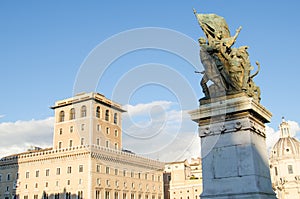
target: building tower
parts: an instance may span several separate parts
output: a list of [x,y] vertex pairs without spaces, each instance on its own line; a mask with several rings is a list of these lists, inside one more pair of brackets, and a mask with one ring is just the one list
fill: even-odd
[[55,112],[55,121],[53,139],[53,148],[58,149],[84,145],[96,145],[117,149],[122,149],[121,117],[121,113],[124,112],[120,105],[106,98],[102,95],[98,93],[90,93],[79,94],[74,97],[55,102],[55,104],[52,108]]
[[36,199],[47,198],[84,199],[162,199],[163,195],[163,173],[164,163],[139,156],[131,152],[126,151],[122,151],[121,113],[124,112],[120,105],[106,98],[102,95],[98,93],[84,93],[68,99],[57,101],[52,108],[55,112],[55,118],[53,142],[53,147],[43,149],[37,148],[21,153],[11,155],[0,159],[0,199],[27,199],[31,198]]
[[280,138],[273,147],[270,156],[270,168],[272,179],[272,184],[273,188],[277,195],[279,199],[300,199],[300,142],[295,138],[291,136],[291,132],[290,128],[289,123],[284,120],[284,117],[279,127],[280,131]]

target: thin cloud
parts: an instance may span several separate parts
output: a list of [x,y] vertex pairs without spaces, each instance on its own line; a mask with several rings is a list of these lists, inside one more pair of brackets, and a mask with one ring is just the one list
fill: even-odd
[[44,148],[52,146],[52,140],[53,130],[54,118],[50,117],[42,120],[18,121],[14,122],[6,122],[0,123],[0,158],[11,154],[18,153],[25,151],[31,146],[36,146]]
[[147,104],[128,105],[130,111],[127,112],[130,114],[124,114],[123,119],[123,147],[127,149],[131,150],[140,155],[166,162],[182,160],[200,156],[200,140],[197,134],[197,124],[191,121],[190,117],[186,111],[178,110],[176,103],[167,101],[155,101]]
[[3,113],[1,116],[0,114],[0,118],[4,118],[5,116]]
[[135,105],[130,105],[128,104],[124,106],[124,109],[127,110],[127,113],[124,113],[131,116],[135,116],[140,115],[147,114],[152,110],[159,107],[165,110],[166,109],[168,109],[172,104],[172,102],[168,101],[154,101],[150,103],[139,104]]

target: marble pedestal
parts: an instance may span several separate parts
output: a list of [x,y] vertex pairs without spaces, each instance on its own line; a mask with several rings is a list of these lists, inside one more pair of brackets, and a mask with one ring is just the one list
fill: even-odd
[[200,108],[190,112],[192,120],[199,124],[199,135],[201,139],[201,150],[203,178],[203,191],[201,195],[201,199],[268,199],[276,198],[271,186],[270,174],[265,139],[265,128],[264,124],[270,121],[271,113],[265,109],[262,105],[242,93],[238,95],[234,95],[213,99],[200,101]]

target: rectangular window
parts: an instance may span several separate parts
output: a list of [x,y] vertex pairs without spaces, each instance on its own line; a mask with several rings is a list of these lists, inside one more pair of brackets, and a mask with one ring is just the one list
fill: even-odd
[[105,199],[110,199],[110,192],[109,191],[105,191]]
[[109,174],[110,172],[110,168],[108,167],[106,167],[106,174]]
[[7,181],[10,181],[11,177],[11,174],[7,174]]
[[73,131],[73,126],[70,126],[70,133],[74,132]]
[[45,187],[48,187],[48,182],[46,182],[45,185]]
[[79,172],[83,172],[83,165],[79,165]]
[[98,138],[97,137],[96,144],[97,145],[99,146],[100,144],[100,139]]
[[81,138],[81,145],[84,145],[84,138]]
[[67,173],[70,174],[71,174],[71,171],[72,167],[70,165],[67,169]]
[[288,165],[288,172],[289,174],[293,174],[293,169],[292,165]]
[[100,199],[100,190],[96,190],[96,199]]
[[100,172],[101,168],[100,165],[97,164],[96,167],[96,172]]
[[277,167],[274,167],[275,172],[275,176],[278,176],[278,172]]
[[73,143],[73,141],[71,139],[69,142],[69,147],[72,147]]
[[114,199],[119,199],[119,195],[118,192],[115,192],[114,195]]
[[126,176],[126,170],[123,170],[123,176]]
[[85,129],[85,124],[81,124],[81,130],[84,131]]
[[135,172],[131,171],[131,177],[134,177],[134,173]]
[[28,179],[30,176],[29,172],[27,171],[25,175],[26,178]]
[[70,185],[70,180],[67,180],[67,185]]
[[2,175],[0,175],[0,183],[2,180]]
[[46,169],[46,176],[49,176],[50,170],[51,169]]
[[28,199],[28,196],[24,196],[24,199]]
[[118,169],[115,169],[115,175],[118,175]]
[[56,173],[56,175],[60,175],[60,168],[57,168]]
[[62,147],[62,142],[59,142],[58,144],[58,148],[61,149]]
[[100,126],[101,125],[97,124],[97,131],[100,132]]
[[97,178],[96,182],[98,186],[101,185],[101,181],[100,178]]
[[123,199],[127,199],[127,194],[125,193],[123,193]]
[[83,199],[83,191],[78,191],[78,199]]
[[36,173],[36,177],[39,177],[39,170],[37,170]]

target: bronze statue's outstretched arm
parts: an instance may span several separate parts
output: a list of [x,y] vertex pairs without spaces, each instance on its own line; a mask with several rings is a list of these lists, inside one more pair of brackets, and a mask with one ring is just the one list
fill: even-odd
[[234,36],[230,38],[230,40],[225,43],[226,47],[229,49],[233,46],[236,41],[237,38],[242,28],[241,25],[236,31],[235,35]]

